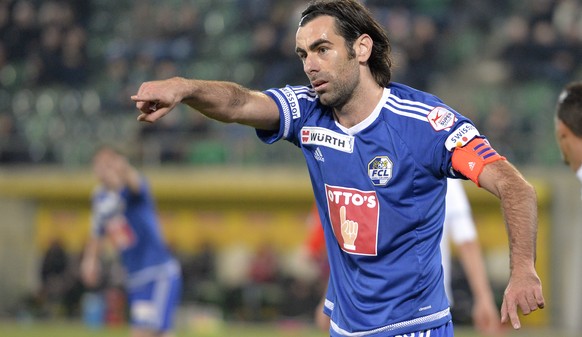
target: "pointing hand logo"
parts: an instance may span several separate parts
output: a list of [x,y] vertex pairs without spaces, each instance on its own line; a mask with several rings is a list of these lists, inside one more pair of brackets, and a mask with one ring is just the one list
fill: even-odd
[[346,206],[341,206],[340,210],[340,214],[341,232],[344,243],[343,244],[344,248],[350,250],[356,250],[355,241],[357,237],[358,233],[358,222],[353,221],[351,220],[347,220],[346,211]]

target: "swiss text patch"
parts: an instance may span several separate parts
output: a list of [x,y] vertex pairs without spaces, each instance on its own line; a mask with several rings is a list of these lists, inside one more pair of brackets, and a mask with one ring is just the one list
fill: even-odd
[[478,130],[471,123],[465,123],[460,126],[453,132],[450,134],[445,143],[445,145],[448,151],[452,151],[455,148],[464,146],[470,141],[474,138],[480,135]]

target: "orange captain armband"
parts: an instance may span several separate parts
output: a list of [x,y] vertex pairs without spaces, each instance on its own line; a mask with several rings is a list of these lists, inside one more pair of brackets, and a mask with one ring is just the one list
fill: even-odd
[[481,137],[476,137],[464,146],[454,148],[452,158],[452,168],[459,172],[479,186],[478,178],[485,165],[498,160],[505,160],[506,158],[500,155],[494,150],[486,139]]

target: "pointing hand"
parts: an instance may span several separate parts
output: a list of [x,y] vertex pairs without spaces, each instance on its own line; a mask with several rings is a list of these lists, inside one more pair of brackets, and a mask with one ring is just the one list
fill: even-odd
[[354,221],[346,219],[346,207],[341,205],[340,212],[340,216],[341,232],[344,242],[343,247],[350,250],[355,250],[356,248],[355,244],[354,244],[358,234],[358,223]]

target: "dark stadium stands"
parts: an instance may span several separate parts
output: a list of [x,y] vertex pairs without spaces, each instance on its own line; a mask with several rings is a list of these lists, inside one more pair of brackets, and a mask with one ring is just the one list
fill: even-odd
[[[182,108],[155,125],[142,125],[135,121],[136,113],[129,98],[141,81],[177,75],[213,79],[234,80],[255,89],[264,89],[289,83],[302,84],[306,81],[294,51],[294,35],[300,11],[306,1],[243,0],[149,1],[107,0],[78,1],[66,0],[0,0],[0,164],[7,165],[37,163],[74,167],[86,165],[95,145],[103,141],[124,143],[135,160],[145,165],[176,164],[253,164],[298,162],[296,156],[268,149],[257,141],[252,130],[234,127],[217,127],[216,123]],[[387,29],[393,45],[395,80],[436,94],[458,111],[472,118],[494,145],[514,162],[529,165],[554,165],[559,159],[553,146],[552,111],[557,92],[564,83],[580,77],[582,68],[578,62],[582,49],[582,19],[575,15],[582,10],[580,2],[567,0],[509,1],[458,0],[370,1],[366,2]]]

